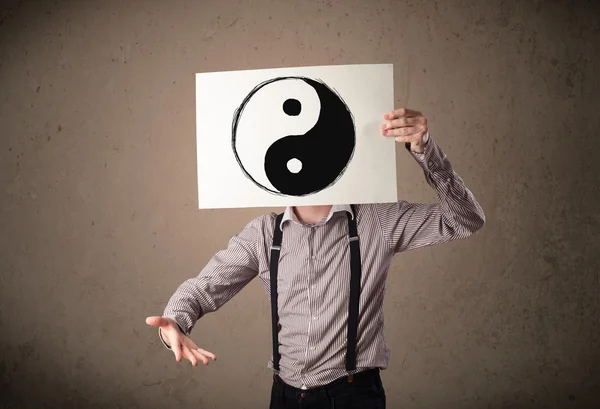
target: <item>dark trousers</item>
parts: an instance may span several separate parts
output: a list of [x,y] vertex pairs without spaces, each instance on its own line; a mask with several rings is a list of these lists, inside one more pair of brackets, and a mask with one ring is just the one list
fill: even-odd
[[271,401],[269,409],[371,409],[385,409],[386,399],[379,368],[355,374],[352,382],[348,382],[348,377],[341,378],[327,385],[306,390],[299,389],[286,384],[277,376],[275,376],[271,394]]

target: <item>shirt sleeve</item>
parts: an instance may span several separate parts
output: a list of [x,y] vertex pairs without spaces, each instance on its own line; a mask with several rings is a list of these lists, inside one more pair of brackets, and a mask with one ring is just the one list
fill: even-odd
[[[179,328],[184,335],[189,336],[196,322],[204,315],[217,310],[228,301],[252,280],[258,274],[257,241],[259,234],[259,222],[256,218],[248,224],[243,230],[229,241],[227,248],[216,253],[196,277],[185,280],[176,290],[168,302],[164,311],[163,316],[171,318],[178,324]],[[159,332],[160,339],[167,348],[171,349],[166,345]]]
[[422,168],[427,182],[437,192],[438,202],[430,204],[418,203],[410,203],[404,200],[393,203],[385,203],[376,205],[376,212],[386,240],[395,253],[467,237],[483,227],[485,220],[484,212],[472,193],[453,169],[448,159],[429,134],[423,153],[410,152],[410,144],[406,145],[407,149]]

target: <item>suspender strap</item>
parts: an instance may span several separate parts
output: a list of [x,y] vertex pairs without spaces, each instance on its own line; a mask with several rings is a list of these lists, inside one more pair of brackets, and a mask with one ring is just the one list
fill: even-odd
[[279,258],[280,254],[282,238],[282,232],[280,225],[284,214],[279,214],[276,219],[273,237],[273,243],[270,250],[270,286],[271,302],[272,324],[273,357],[273,364],[275,371],[279,371],[279,364],[280,356],[279,351],[278,334],[279,330],[278,305],[277,279]]
[[353,216],[347,213],[350,251],[351,276],[350,283],[349,312],[348,318],[347,339],[346,366],[347,372],[356,369],[356,349],[358,325],[359,302],[360,294],[361,270],[361,262],[359,242],[356,220],[356,207],[352,205]]

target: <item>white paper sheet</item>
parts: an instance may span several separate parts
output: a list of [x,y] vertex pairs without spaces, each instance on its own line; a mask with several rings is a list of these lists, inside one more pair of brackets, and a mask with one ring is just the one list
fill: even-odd
[[393,110],[393,66],[389,64],[368,64],[270,69],[196,74],[198,186],[199,209],[254,207],[266,207],[389,202],[397,200],[395,153],[395,139],[382,136],[380,129],[385,113]]

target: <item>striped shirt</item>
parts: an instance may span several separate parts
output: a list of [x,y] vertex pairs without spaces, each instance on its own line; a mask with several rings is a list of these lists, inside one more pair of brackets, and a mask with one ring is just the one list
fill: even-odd
[[[437,192],[438,202],[430,204],[409,203],[403,200],[391,203],[358,204],[354,215],[350,206],[333,206],[328,216],[313,226],[299,221],[289,206],[281,223],[283,234],[279,263],[278,288],[280,376],[285,383],[298,388],[312,388],[326,384],[346,375],[345,360],[350,277],[350,257],[346,211],[350,212],[357,222],[362,265],[358,336],[356,351],[356,372],[377,367],[385,369],[389,361],[389,352],[384,339],[383,305],[388,271],[393,257],[396,253],[470,236],[484,225],[485,217],[482,209],[431,136],[421,154],[411,153],[422,168],[427,182]],[[173,319],[185,335],[189,336],[197,320],[206,314],[216,311],[253,279],[258,276],[270,299],[269,260],[276,214],[272,213],[255,218],[220,251],[212,258],[198,276],[184,281],[170,298],[163,315]],[[273,369],[272,356],[267,366]]]

